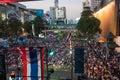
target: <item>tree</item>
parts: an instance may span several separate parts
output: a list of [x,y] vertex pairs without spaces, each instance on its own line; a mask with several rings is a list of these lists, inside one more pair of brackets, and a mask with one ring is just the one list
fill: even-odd
[[100,24],[100,20],[95,17],[94,16],[92,11],[90,10],[84,10],[81,15],[81,17],[77,24],[78,33],[79,31],[80,33],[80,34],[88,36],[91,36],[97,33],[97,32],[101,33]]
[[9,31],[10,36],[15,37],[16,37],[22,33],[22,26],[21,28],[22,24],[21,21],[15,18],[10,18],[12,19],[8,19],[7,25],[8,24],[7,30]]
[[0,37],[3,38],[7,38],[8,34],[7,27],[7,19],[5,20],[0,19]]
[[26,21],[25,23],[24,21],[23,27],[25,32],[30,33],[32,33],[32,21]]
[[44,29],[44,20],[40,17],[36,17],[33,21],[35,33],[38,37],[38,35],[41,31],[42,30]]

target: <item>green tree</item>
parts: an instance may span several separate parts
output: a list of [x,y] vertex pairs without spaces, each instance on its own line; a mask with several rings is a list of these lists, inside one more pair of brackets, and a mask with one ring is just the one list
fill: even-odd
[[7,19],[5,20],[0,19],[0,37],[3,38],[7,38],[8,34],[7,27]]
[[97,33],[97,32],[101,33],[100,24],[100,20],[98,19],[94,16],[92,11],[90,10],[84,10],[81,15],[81,17],[77,24],[77,29],[80,34],[85,35],[90,37],[91,36]]
[[10,36],[15,37],[16,37],[21,34],[22,34],[22,26],[21,28],[22,24],[21,21],[15,18],[11,18],[10,20],[9,18],[7,23],[8,25],[7,29],[10,35]]
[[26,21],[25,23],[24,21],[23,27],[25,32],[30,33],[32,33],[32,21]]
[[38,36],[38,34],[42,31],[40,30],[44,30],[45,26],[44,28],[44,20],[40,17],[36,17],[33,21],[35,33],[36,36]]

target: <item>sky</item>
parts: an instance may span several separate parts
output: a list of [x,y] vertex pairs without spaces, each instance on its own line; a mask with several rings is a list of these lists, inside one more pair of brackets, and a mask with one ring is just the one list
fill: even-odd
[[[80,17],[80,14],[83,8],[82,6],[82,2],[86,0],[59,0],[59,7],[66,7],[66,15],[68,20],[73,19],[74,20],[79,17]],[[41,1],[33,1],[19,2],[24,5],[28,8],[37,9],[43,9],[44,10],[44,14],[45,12],[50,10],[51,9],[49,8],[54,6],[54,0],[43,0]]]

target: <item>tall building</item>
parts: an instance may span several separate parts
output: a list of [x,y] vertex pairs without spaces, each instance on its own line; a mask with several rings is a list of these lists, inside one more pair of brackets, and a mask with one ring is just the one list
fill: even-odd
[[55,24],[56,15],[55,12],[55,7],[50,7],[50,15],[49,13],[50,17],[50,24]]
[[55,4],[54,2],[56,8],[58,8],[58,0],[55,0]]
[[50,17],[50,24],[66,24],[67,23],[66,14],[66,8],[64,7],[59,7],[58,2],[58,0],[55,0],[55,6],[54,7],[50,7],[50,15],[49,13]]
[[94,11],[95,11],[100,7],[102,0],[91,0],[91,10]]
[[5,20],[7,16],[6,13],[6,6],[1,4],[0,7],[0,19]]
[[64,7],[59,7],[61,8],[56,8],[55,13],[56,11],[55,15],[56,13],[56,23],[59,24],[65,24],[66,22],[66,8]]
[[92,11],[96,11],[103,7],[110,2],[114,0],[90,0],[91,4],[91,9]]
[[87,0],[83,2],[83,7],[90,6],[90,2],[91,1]]
[[30,21],[34,19],[32,17],[37,15],[32,12],[34,11],[30,11],[26,8],[27,7],[19,3],[10,3],[8,4],[0,4],[0,17],[2,20],[6,19],[15,18],[21,20],[22,24],[23,23],[26,21]]

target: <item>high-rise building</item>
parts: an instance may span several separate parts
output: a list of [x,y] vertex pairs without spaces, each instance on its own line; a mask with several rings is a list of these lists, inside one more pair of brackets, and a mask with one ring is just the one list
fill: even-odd
[[110,1],[105,0],[104,3],[102,1],[103,5],[103,6],[94,13],[95,17],[96,17],[100,20],[101,24],[100,26],[102,30],[101,35],[102,36],[104,36],[105,37],[108,32],[112,32],[115,36],[120,36],[120,0],[108,0]]
[[90,6],[90,2],[91,1],[87,0],[83,2],[83,7]]
[[55,22],[56,16],[55,11],[55,7],[50,7],[50,15],[49,13],[50,17],[50,24],[54,24]]
[[100,7],[102,0],[91,0],[91,10],[94,11],[95,11]]
[[50,17],[50,24],[63,24],[67,23],[66,20],[67,22],[66,15],[66,8],[64,7],[59,7],[58,4],[58,0],[55,0],[55,6],[54,7],[50,7],[50,15],[49,13]]
[[55,7],[58,8],[58,0],[55,0]]
[[56,11],[55,15],[56,13],[56,23],[58,24],[62,24],[66,23],[66,8],[64,7],[59,7],[61,8],[56,8],[55,13]]
[[103,7],[110,2],[114,0],[90,0],[91,4],[91,9],[92,11],[96,11]]

